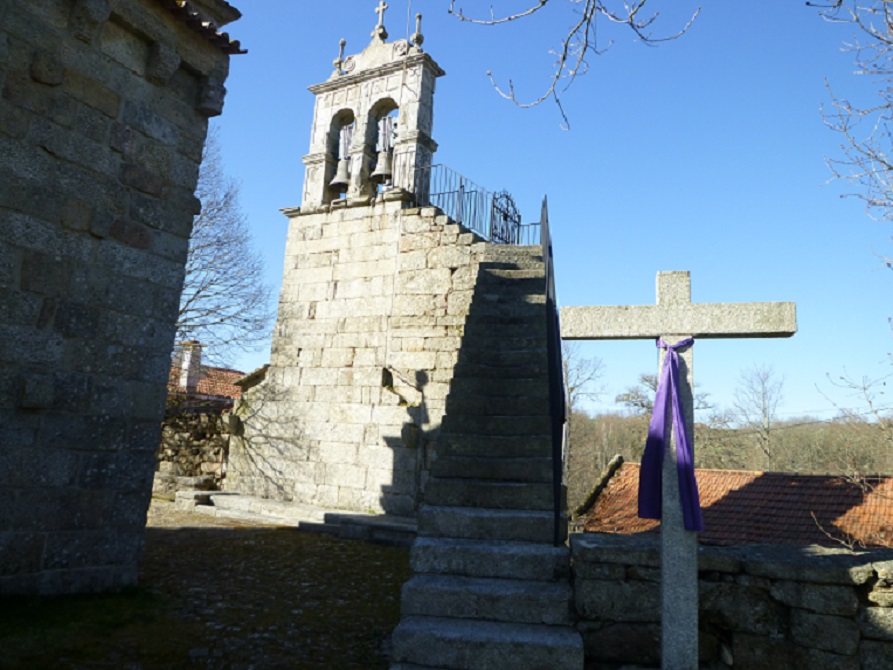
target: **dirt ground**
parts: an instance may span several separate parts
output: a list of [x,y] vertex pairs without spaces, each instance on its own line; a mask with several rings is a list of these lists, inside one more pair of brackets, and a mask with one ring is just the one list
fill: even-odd
[[347,540],[280,527],[234,523],[201,514],[176,512],[172,504],[158,501],[150,508],[144,557],[140,569],[140,587],[120,595],[45,599],[0,599],[0,670],[74,669],[157,670],[167,669],[262,670],[297,669],[315,670],[386,669],[389,664],[383,652],[390,632],[398,622],[400,587],[409,577],[408,550]]

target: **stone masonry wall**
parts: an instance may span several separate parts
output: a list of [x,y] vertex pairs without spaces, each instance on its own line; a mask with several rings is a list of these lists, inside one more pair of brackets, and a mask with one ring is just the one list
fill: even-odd
[[180,486],[208,490],[219,490],[226,473],[229,448],[229,413],[210,410],[198,412],[176,412],[168,415],[163,422],[161,438],[157,455],[157,470],[154,477],[153,496],[173,500]]
[[[209,117],[221,112],[229,56],[182,18],[183,7],[156,0],[0,0],[0,321],[0,594],[85,592],[121,588],[135,583],[163,413],[175,322],[192,220],[200,205],[193,194]],[[221,0],[193,2],[220,25],[238,17],[238,12]]]
[[[700,606],[700,662],[702,668],[748,670],[808,669],[813,670],[882,670],[893,667],[893,550],[857,552],[817,547],[792,547],[763,545],[725,548],[701,546],[699,554]],[[587,534],[571,536],[576,607],[586,652],[587,667],[612,668],[628,667],[657,668],[660,664],[660,601],[659,538]]]
[[432,208],[405,208],[404,202],[379,197],[370,205],[351,207],[340,201],[328,212],[306,214],[292,213],[286,251],[286,265],[269,371],[264,382],[246,392],[236,412],[244,421],[244,436],[232,442],[225,490],[350,510],[383,511],[406,515],[414,513],[418,492],[427,477],[427,458],[438,431],[485,243]]

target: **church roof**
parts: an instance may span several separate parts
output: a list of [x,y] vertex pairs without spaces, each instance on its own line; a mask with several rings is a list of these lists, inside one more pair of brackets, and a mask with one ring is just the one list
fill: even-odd
[[[237,400],[241,398],[242,388],[234,383],[245,376],[243,372],[232,369],[208,366],[201,366],[201,373],[194,392],[197,396],[210,396],[218,398],[226,398]],[[169,374],[168,393],[187,393],[180,385],[180,370],[172,366]]]
[[[814,544],[834,546],[842,542],[866,546],[893,546],[893,477],[870,477],[860,483],[838,475],[807,475],[772,472],[696,469],[696,477],[699,488],[705,528],[698,536],[701,544],[724,545],[763,544],[807,545]],[[658,532],[659,521],[637,518],[639,463],[622,463],[592,506],[581,518],[585,532],[630,534]]]
[[216,10],[216,17],[207,16],[208,6],[200,7],[197,3],[186,0],[157,0],[188,26],[192,30],[202,36],[223,52],[232,55],[244,54],[248,52],[242,49],[239,41],[231,39],[229,33],[219,31],[218,25],[231,22],[241,17],[241,13],[225,0],[217,0],[211,4]]

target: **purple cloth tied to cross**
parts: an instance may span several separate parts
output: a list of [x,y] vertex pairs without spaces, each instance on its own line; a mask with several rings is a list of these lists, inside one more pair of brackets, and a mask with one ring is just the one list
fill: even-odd
[[678,350],[693,345],[693,338],[687,338],[670,346],[658,337],[656,347],[668,349],[662,366],[645,448],[640,469],[638,512],[639,518],[660,519],[662,508],[662,474],[667,428],[666,424],[667,402],[671,403],[672,419],[672,430],[676,437],[677,472],[685,529],[691,531],[703,531],[703,523],[693,463],[692,438],[688,433],[680,391]]

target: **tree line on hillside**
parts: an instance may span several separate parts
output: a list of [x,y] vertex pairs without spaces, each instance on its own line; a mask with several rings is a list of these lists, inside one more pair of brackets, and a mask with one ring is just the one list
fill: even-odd
[[[695,422],[695,466],[701,468],[791,472],[806,474],[839,474],[850,478],[868,474],[893,474],[893,445],[891,441],[892,420],[871,421],[852,417],[842,417],[828,421],[805,417],[776,422],[771,429],[771,452],[764,453],[759,433],[748,427],[731,427],[727,423]],[[574,411],[569,418],[567,465],[568,498],[571,509],[582,502],[595,485],[613,457],[620,454],[627,461],[640,462],[651,416],[644,414],[609,414],[591,415],[584,411]]]
[[[709,395],[695,388],[695,466],[701,468],[788,472],[807,474],[836,474],[855,479],[872,474],[893,474],[893,416],[877,403],[871,382],[841,381],[853,390],[860,390],[865,400],[865,414],[842,412],[835,419],[826,421],[807,416],[779,421],[776,411],[782,400],[783,382],[768,366],[753,366],[742,371],[731,409],[719,409],[710,402]],[[572,509],[584,501],[616,455],[638,463],[643,453],[657,385],[657,375],[641,374],[637,383],[615,397],[619,412],[593,415],[582,408],[582,401],[603,395],[599,385],[605,367],[600,360],[583,358],[577,345],[565,342],[563,352],[569,402],[568,447],[566,465],[569,505]]]

